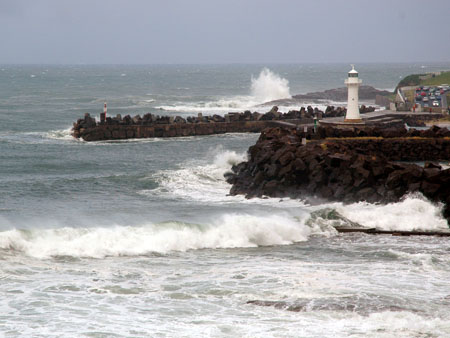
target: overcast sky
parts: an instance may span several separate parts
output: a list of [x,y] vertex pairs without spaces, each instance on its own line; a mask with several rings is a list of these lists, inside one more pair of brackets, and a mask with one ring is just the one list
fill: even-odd
[[0,63],[97,64],[111,63],[122,64],[137,63],[141,64],[164,63],[293,63],[316,62],[379,62],[450,61],[450,0],[224,0],[0,0]]

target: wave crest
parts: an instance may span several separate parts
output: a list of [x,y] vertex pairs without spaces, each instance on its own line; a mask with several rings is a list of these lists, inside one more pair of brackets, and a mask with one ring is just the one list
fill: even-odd
[[9,230],[0,233],[0,249],[17,251],[36,258],[43,259],[58,256],[65,256],[95,258],[103,258],[109,256],[133,256],[154,253],[166,253],[172,251],[183,251],[210,248],[243,248],[274,245],[285,245],[301,241],[306,241],[310,233],[309,228],[302,223],[288,216],[275,215],[263,217],[244,214],[226,214],[209,224],[194,224],[178,222],[168,222],[138,226],[116,226],[105,228],[100,227],[92,228],[79,228],[67,227],[56,229]]
[[419,193],[412,193],[405,196],[403,200],[399,202],[384,205],[372,204],[365,202],[356,203],[351,205],[341,206],[337,208],[338,212],[345,217],[353,221],[366,227],[375,228],[383,230],[413,231],[415,230],[419,231],[448,230],[448,225],[446,219],[442,217],[442,204],[435,204],[431,202]]

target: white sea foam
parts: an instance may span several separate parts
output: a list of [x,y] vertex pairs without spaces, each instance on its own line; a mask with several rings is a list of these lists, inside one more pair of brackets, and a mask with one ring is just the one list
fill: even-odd
[[[448,334],[450,327],[448,320],[439,318],[427,318],[417,314],[407,311],[400,311],[396,312],[392,311],[384,311],[370,314],[368,317],[352,318],[354,322],[358,322],[358,328],[363,332],[368,332],[363,336],[378,337],[425,337],[429,336],[434,337],[443,337]],[[342,324],[349,320],[345,319],[340,323]]]
[[155,99],[145,99],[147,100],[143,100],[143,102],[148,103],[156,102],[155,101]]
[[384,205],[377,205],[364,202],[357,203],[350,205],[338,205],[337,210],[340,214],[354,222],[358,223],[366,227],[374,227],[384,230],[398,230],[402,231],[423,230],[448,230],[447,222],[442,216],[442,205],[433,203],[428,200],[419,193],[414,193],[406,196],[401,202]]
[[182,251],[207,248],[223,248],[252,247],[272,245],[285,245],[307,240],[310,231],[308,227],[294,219],[286,216],[276,215],[262,217],[245,214],[226,214],[209,224],[191,224],[175,222],[167,222],[159,224],[148,224],[134,227],[130,226],[120,226],[89,228],[78,228],[68,227],[53,229],[11,230],[0,232],[0,249],[14,250],[35,258],[48,258],[54,256],[65,256],[103,258],[107,256],[138,255],[145,255],[153,252],[164,253],[172,251]]
[[216,114],[225,113],[231,111],[243,111],[252,108],[262,102],[255,101],[252,96],[245,96],[242,95],[225,98],[221,98],[214,101],[198,102],[186,103],[188,102],[181,102],[175,103],[168,105],[162,105],[155,108],[162,109],[168,111],[185,112],[190,114],[200,112],[211,114]]
[[[239,203],[269,205],[283,205],[283,208],[299,207],[305,205],[303,201],[294,200],[287,198],[282,199],[278,198],[260,198],[246,199],[243,195],[233,196],[228,196],[231,186],[225,181],[224,174],[231,170],[232,165],[245,161],[247,157],[246,153],[239,153],[217,147],[209,152],[210,163],[201,163],[195,162],[185,163],[182,168],[178,169],[161,171],[156,176],[159,186],[156,190],[159,194],[167,194],[179,198],[206,203]],[[142,190],[140,194],[153,196],[155,190]]]
[[[223,150],[218,148],[211,163],[207,164],[199,163],[186,163],[182,169],[162,171],[157,174],[157,179],[160,186],[158,191],[168,191],[169,194],[178,196],[184,198],[207,202],[215,201],[213,202],[226,201],[230,186],[224,179],[224,175],[226,171],[230,170],[231,166],[246,160],[246,153],[240,154],[233,151]],[[148,191],[143,191],[144,195]],[[150,191],[148,193],[152,194],[154,192]]]
[[[409,252],[398,250],[390,249],[389,252],[392,255],[404,261],[410,262],[417,266],[419,270],[423,271],[425,269],[429,271],[436,271],[436,265],[440,265],[444,267],[448,267],[450,263],[450,259],[449,255],[443,254],[438,255],[434,252],[430,253],[425,250],[422,252]],[[421,250],[418,247],[416,250],[417,251]]]
[[66,128],[68,129],[54,130],[43,132],[42,131],[36,132],[21,132],[17,133],[13,132],[6,132],[0,133],[0,140],[10,143],[23,144],[40,144],[51,143],[56,140],[73,141],[77,141],[77,139],[73,138],[71,134],[71,128]]
[[59,130],[52,130],[48,132],[43,133],[43,136],[47,138],[59,140],[68,140],[73,141],[71,140],[76,140],[72,135],[72,129],[70,126],[70,128]]

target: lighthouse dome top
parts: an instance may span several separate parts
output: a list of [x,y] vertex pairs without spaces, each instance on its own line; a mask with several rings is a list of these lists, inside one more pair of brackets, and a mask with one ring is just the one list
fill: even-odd
[[358,72],[354,69],[354,65],[352,63],[351,67],[352,65],[352,70],[349,71],[348,74],[349,77],[358,77]]

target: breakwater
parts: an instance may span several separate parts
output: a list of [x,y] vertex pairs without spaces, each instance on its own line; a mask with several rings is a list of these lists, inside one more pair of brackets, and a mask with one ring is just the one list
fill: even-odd
[[[307,107],[302,107],[298,110],[292,110],[286,113],[279,112],[276,105],[269,112],[263,113],[246,111],[241,113],[229,113],[224,116],[216,115],[204,116],[200,113],[196,116],[184,118],[180,116],[158,116],[150,113],[143,116],[137,115],[133,117],[129,115],[122,117],[120,114],[114,117],[107,117],[101,114],[101,120],[97,121],[87,113],[73,125],[72,135],[77,138],[81,138],[87,141],[116,140],[135,138],[172,137],[207,135],[237,132],[259,132],[268,127],[274,127],[280,122],[287,122],[295,124],[312,124],[314,118],[319,119],[327,117],[345,116],[346,108],[329,106],[324,113],[317,108]],[[362,106],[361,113],[371,112],[375,108]]]
[[[365,201],[385,203],[397,201],[408,192],[420,192],[432,201],[445,203],[444,216],[450,221],[450,169],[444,169],[437,163],[428,161],[450,160],[450,131],[445,128],[434,127],[428,130],[407,130],[403,128],[356,128],[344,130],[328,127],[320,127],[317,133],[304,132],[296,129],[274,128],[263,131],[257,143],[249,149],[249,160],[233,167],[233,172],[226,175],[227,181],[232,184],[231,195],[243,194],[249,197],[259,196],[286,197],[309,199],[322,199],[349,202]],[[425,161],[424,167],[411,162]]]

